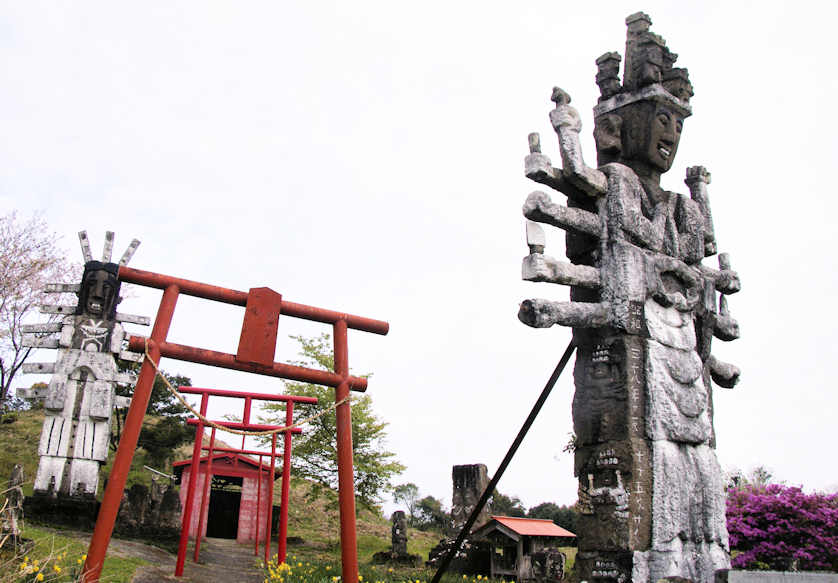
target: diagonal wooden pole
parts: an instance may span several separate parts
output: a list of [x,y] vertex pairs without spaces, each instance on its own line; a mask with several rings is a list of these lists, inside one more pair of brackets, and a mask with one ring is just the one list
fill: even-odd
[[555,384],[563,371],[575,348],[573,340],[571,340],[539,397],[506,454],[498,469],[493,476],[460,532],[453,546],[445,556],[430,583],[439,583],[440,578],[444,574],[475,522],[486,503],[494,491],[499,481],[547,399]]

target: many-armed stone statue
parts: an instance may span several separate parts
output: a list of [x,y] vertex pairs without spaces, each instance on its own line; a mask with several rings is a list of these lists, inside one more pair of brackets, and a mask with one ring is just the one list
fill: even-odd
[[137,361],[136,355],[121,350],[125,333],[120,321],[148,325],[148,318],[118,313],[116,308],[120,298],[119,265],[127,264],[140,242],[134,239],[118,264],[110,262],[114,233],[107,232],[102,261],[93,260],[86,233],[82,231],[79,236],[85,261],[81,284],[51,284],[48,290],[57,293],[75,292],[79,297],[76,305],[42,306],[44,312],[65,315],[61,322],[25,326],[27,346],[58,349],[56,363],[24,364],[24,373],[53,373],[44,401],[45,419],[39,446],[40,459],[34,486],[35,495],[63,498],[92,499],[97,492],[100,466],[107,459],[112,411],[116,403],[115,384],[133,382],[131,376],[118,370],[115,357]]
[[[686,170],[690,196],[662,189],[660,180],[673,164],[693,90],[686,70],[673,67],[676,58],[662,38],[649,31],[651,21],[643,12],[629,16],[623,80],[619,79],[620,54],[609,52],[597,59],[600,98],[594,109],[597,168],[585,165],[579,138],[582,123],[566,92],[554,88],[550,120],[558,136],[563,168],[557,170],[542,152],[538,134],[530,134],[530,153],[525,160],[526,176],[567,196],[567,206],[553,202],[547,193],[534,191],[524,204],[530,253],[523,261],[523,279],[571,286],[569,303],[533,298],[522,303],[518,319],[532,327],[571,326],[577,350],[573,412],[580,505],[578,570],[581,580],[646,582],[674,576],[710,583],[716,570],[730,566],[723,483],[714,448],[712,382],[731,389],[739,379],[739,370],[711,355],[712,336],[728,341],[739,337],[738,324],[729,314],[725,295],[737,292],[741,284],[726,254],[718,254],[719,269],[703,265],[701,260],[716,253],[717,247],[707,192],[710,174],[700,165]],[[565,229],[568,263],[544,255],[544,232],[537,222]]]

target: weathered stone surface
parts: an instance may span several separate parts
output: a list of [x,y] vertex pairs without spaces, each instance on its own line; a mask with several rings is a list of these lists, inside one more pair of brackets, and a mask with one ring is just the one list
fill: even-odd
[[550,120],[558,138],[562,169],[553,168],[537,134],[530,134],[525,169],[527,176],[568,196],[565,207],[540,190],[529,195],[522,210],[527,219],[565,229],[568,264],[546,256],[543,241],[528,238],[530,253],[523,261],[523,279],[571,286],[571,302],[531,298],[521,303],[518,318],[530,327],[571,326],[577,351],[573,412],[580,511],[577,570],[580,580],[654,582],[664,578],[710,583],[716,570],[729,566],[723,486],[714,450],[712,381],[729,389],[739,380],[739,369],[712,356],[712,338],[731,342],[741,334],[725,298],[742,287],[726,253],[719,254],[719,270],[700,263],[717,251],[718,239],[714,229],[708,191],[711,175],[702,165],[688,168],[686,179],[689,195],[663,190],[660,177],[673,165],[693,90],[686,70],[673,67],[676,58],[662,38],[650,32],[651,19],[642,12],[628,16],[624,80],[619,80],[620,55],[608,52],[597,60],[601,97],[594,109],[598,168],[586,166],[580,142],[581,119],[565,91],[554,87]]
[[395,511],[391,517],[392,525],[391,531],[392,549],[393,552],[398,555],[407,555],[407,543],[408,539],[407,534],[407,522],[405,514],[403,511]]
[[181,523],[181,505],[179,495],[173,484],[167,480],[160,480],[155,476],[152,480],[151,488],[138,484],[133,486],[124,493],[118,513],[115,528],[116,532],[130,536],[152,536],[173,539],[180,535]]
[[557,582],[563,580],[566,561],[566,556],[560,551],[553,549],[549,549],[533,552],[530,556],[532,570],[532,574],[535,580],[541,582]]
[[[469,465],[455,465],[452,469],[453,490],[452,495],[451,522],[452,533],[455,537],[463,527],[480,498],[489,482],[487,467],[483,464],[471,464]],[[476,530],[490,520],[491,510],[488,504],[482,510],[471,530]]]
[[[52,376],[44,400],[45,418],[39,445],[40,462],[33,486],[36,493],[54,497],[96,496],[99,481],[98,468],[107,458],[111,416],[114,406],[114,385],[118,382],[131,382],[131,376],[119,372],[114,357],[121,352],[125,333],[118,321],[144,321],[138,317],[117,317],[116,309],[119,299],[118,265],[110,262],[114,234],[108,231],[102,262],[92,260],[86,232],[78,234],[86,261],[81,282],[77,284],[54,284],[51,289],[56,292],[76,291],[78,298],[77,306],[45,306],[42,312],[67,314],[59,326],[33,326],[33,331],[57,332],[59,336],[39,340],[40,344],[59,349],[54,365],[35,365],[24,368],[24,372],[44,373],[51,372]],[[135,240],[124,257],[125,262],[139,243]]]

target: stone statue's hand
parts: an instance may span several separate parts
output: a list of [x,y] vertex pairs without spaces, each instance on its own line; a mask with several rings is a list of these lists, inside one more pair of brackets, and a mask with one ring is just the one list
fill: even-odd
[[719,277],[716,281],[716,289],[724,294],[732,294],[741,290],[741,282],[737,272],[729,269],[725,269],[720,271]]
[[576,132],[581,131],[581,118],[575,108],[567,104],[559,104],[555,109],[550,112],[550,120],[555,130],[558,131],[562,128],[566,128]]
[[522,209],[524,216],[529,217],[530,214],[546,214],[546,209],[553,204],[549,195],[541,191],[533,191],[527,198]]
[[553,176],[554,174],[552,163],[549,157],[540,153],[531,153],[525,157],[525,175],[528,177]]

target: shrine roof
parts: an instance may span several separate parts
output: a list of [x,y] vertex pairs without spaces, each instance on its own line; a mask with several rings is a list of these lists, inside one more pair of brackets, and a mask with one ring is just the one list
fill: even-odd
[[[259,462],[251,457],[242,454],[227,452],[214,452],[212,458],[214,470],[220,470],[222,466],[218,464],[231,465],[235,465],[244,464],[256,472],[260,466]],[[192,461],[190,457],[189,459],[184,460],[173,463],[173,472],[179,476],[185,468],[189,467]],[[199,465],[206,465],[208,461],[208,455],[205,455],[199,459]],[[263,461],[261,464],[263,471],[270,471],[270,464]],[[274,468],[275,477],[279,477],[282,471],[280,465]],[[278,461],[281,463],[281,457]]]
[[491,516],[491,519],[520,535],[533,536],[570,537],[576,537],[575,534],[555,524],[552,520],[498,516]]

